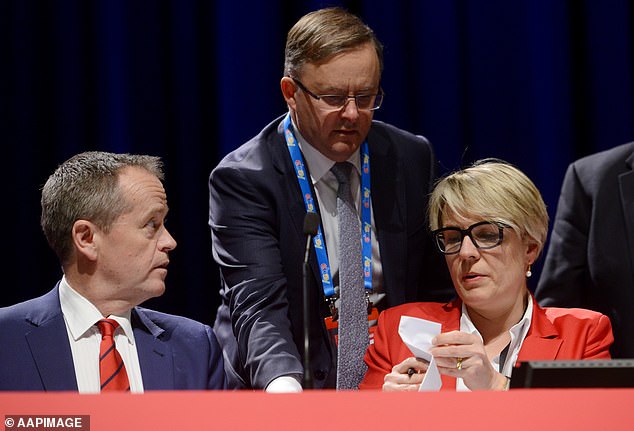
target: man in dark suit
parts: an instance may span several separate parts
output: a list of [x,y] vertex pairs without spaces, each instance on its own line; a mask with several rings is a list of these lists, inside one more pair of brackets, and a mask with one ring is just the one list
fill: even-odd
[[[409,301],[450,299],[454,293],[446,268],[439,255],[433,251],[426,221],[427,200],[435,175],[435,156],[427,140],[373,119],[373,112],[380,107],[383,97],[380,81],[382,66],[382,47],[372,31],[355,16],[339,8],[328,8],[307,14],[290,29],[286,44],[285,75],[281,80],[281,90],[290,112],[274,120],[255,137],[225,157],[210,174],[210,222],[214,258],[221,268],[222,298],[214,328],[224,351],[229,387],[265,389],[272,392],[300,391],[307,374],[315,388],[334,388],[337,365],[336,328],[339,306],[339,265],[337,199],[338,181],[329,169],[344,161],[353,166],[349,179],[363,229],[363,262],[372,264],[363,277],[372,312]],[[309,285],[310,321],[310,360],[305,362],[302,301],[302,270],[306,238],[302,227],[307,212],[318,212],[321,226],[311,244]],[[304,363],[311,368],[304,374]],[[369,316],[370,326],[376,317]]]
[[[189,389],[224,389],[225,381],[221,349],[210,327],[186,318],[144,309],[139,304],[164,292],[170,252],[177,244],[164,225],[168,209],[163,183],[162,163],[158,157],[86,151],[65,161],[48,179],[42,190],[41,225],[49,243],[59,258],[64,274],[61,281],[48,294],[0,310],[0,390],[78,391],[82,393],[98,393],[111,388],[139,393],[148,390]],[[117,367],[112,375],[104,376],[102,365],[113,359]],[[115,328],[110,336],[99,328],[102,321]]]
[[582,307],[596,310],[608,315],[612,323],[615,341],[611,349],[612,358],[634,358],[634,142],[582,158],[569,166],[563,184],[545,263],[536,291],[536,298],[542,306]]

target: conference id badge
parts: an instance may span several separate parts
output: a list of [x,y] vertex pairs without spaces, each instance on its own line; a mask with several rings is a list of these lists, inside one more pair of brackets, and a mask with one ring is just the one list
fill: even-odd
[[[374,334],[376,330],[377,322],[379,316],[379,312],[377,307],[372,307],[368,315],[368,326],[369,344],[373,344],[374,340]],[[327,316],[329,317],[324,318],[325,325],[334,344],[336,347],[338,344],[338,320],[334,320],[332,316]]]

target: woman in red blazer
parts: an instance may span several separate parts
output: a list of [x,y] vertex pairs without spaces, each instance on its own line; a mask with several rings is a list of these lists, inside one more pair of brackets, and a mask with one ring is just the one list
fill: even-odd
[[417,391],[429,366],[427,361],[415,357],[399,336],[399,327],[402,315],[441,323],[441,333],[433,338],[428,351],[433,357],[442,380],[442,389],[471,390],[502,390],[508,388],[512,371],[516,363],[529,360],[580,359],[610,359],[609,348],[613,341],[610,321],[606,315],[582,309],[540,308],[527,288],[526,278],[531,276],[530,268],[542,250],[548,230],[548,215],[541,195],[529,178],[514,166],[500,160],[487,159],[447,176],[438,183],[431,196],[429,211],[434,240],[440,252],[444,254],[458,298],[449,303],[411,303],[387,309],[380,315],[373,341],[364,358],[369,368],[359,389],[382,389],[386,391]]

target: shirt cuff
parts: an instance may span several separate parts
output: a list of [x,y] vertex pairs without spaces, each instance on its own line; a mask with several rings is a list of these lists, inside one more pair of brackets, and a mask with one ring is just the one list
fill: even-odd
[[301,385],[298,380],[292,377],[288,376],[282,376],[272,380],[265,389],[266,392],[271,393],[289,393],[302,392],[303,390]]

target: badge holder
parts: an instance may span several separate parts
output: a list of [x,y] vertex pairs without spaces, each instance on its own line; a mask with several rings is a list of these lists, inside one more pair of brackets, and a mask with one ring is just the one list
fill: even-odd
[[[327,329],[336,346],[338,343],[338,310],[335,304],[337,299],[339,298],[339,295],[334,295],[327,299],[328,305],[331,315],[325,318],[324,321]],[[366,297],[368,316],[369,335],[370,343],[374,342],[373,341],[374,330],[376,326],[376,322],[379,316],[378,308],[373,306],[373,304],[370,300],[370,296],[368,291],[366,291]]]

